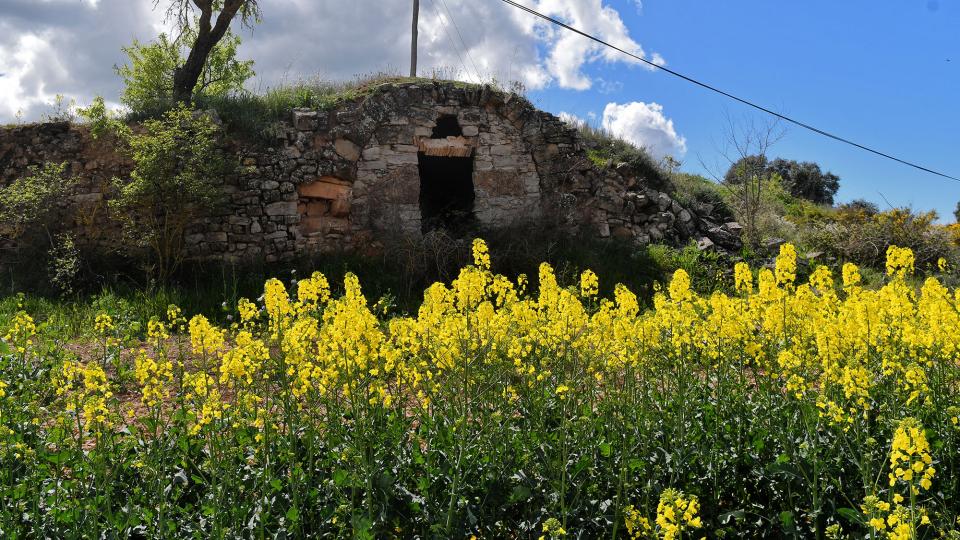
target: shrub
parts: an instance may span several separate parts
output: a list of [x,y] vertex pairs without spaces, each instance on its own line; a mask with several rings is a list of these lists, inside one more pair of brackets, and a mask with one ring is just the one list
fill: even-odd
[[726,221],[734,220],[736,217],[732,208],[728,202],[728,188],[699,175],[686,173],[674,173],[671,177],[671,181],[674,188],[673,196],[678,202],[699,212],[704,207],[709,207],[709,214],[714,217]]
[[585,146],[588,158],[597,166],[601,168],[624,165],[634,174],[640,178],[649,186],[655,189],[672,191],[669,174],[646,150],[615,136],[603,129],[592,127],[583,122],[578,122],[573,125],[578,131]]
[[218,186],[221,182],[227,166],[217,145],[219,128],[208,115],[194,112],[184,106],[178,106],[164,114],[161,118],[148,120],[143,123],[143,132],[125,134],[127,149],[134,163],[129,181],[115,180],[118,193],[110,202],[114,215],[123,225],[126,238],[136,246],[148,249],[152,256],[149,271],[162,282],[168,280],[180,265],[184,256],[184,232],[190,223],[215,207],[221,195]]
[[949,229],[936,223],[938,215],[934,212],[915,212],[908,208],[900,208],[872,214],[860,208],[841,208],[832,219],[812,224],[802,232],[804,242],[812,248],[829,254],[840,260],[877,268],[883,266],[887,248],[891,245],[907,247],[913,250],[918,268],[930,269],[935,268],[939,259],[956,260],[957,254]]
[[[135,116],[140,118],[159,115],[173,106],[174,71],[185,62],[184,53],[197,37],[194,26],[187,26],[178,38],[172,40],[164,33],[156,41],[146,44],[135,40],[132,45],[123,49],[129,59],[127,64],[115,67],[115,71],[125,81],[120,100]],[[237,60],[236,56],[241,38],[229,31],[212,49],[193,93],[197,98],[218,98],[242,92],[244,83],[254,75],[253,62]]]
[[31,166],[29,175],[16,180],[9,185],[0,189],[0,239],[9,242],[12,255],[2,261],[10,266],[14,276],[14,282],[20,285],[36,280],[38,271],[42,276],[44,264],[50,269],[58,265],[57,260],[65,260],[65,253],[70,252],[71,263],[60,272],[55,287],[64,293],[72,291],[72,283],[79,266],[77,252],[72,240],[56,235],[61,223],[67,220],[61,211],[63,199],[68,196],[76,180],[64,174],[68,165],[64,163],[46,163],[41,167]]

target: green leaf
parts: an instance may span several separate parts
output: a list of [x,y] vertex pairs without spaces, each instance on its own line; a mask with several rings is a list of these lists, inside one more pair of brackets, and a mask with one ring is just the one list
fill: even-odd
[[600,451],[602,456],[605,457],[610,457],[610,456],[612,452],[612,446],[608,443],[605,442],[600,444]]
[[286,518],[293,523],[297,523],[299,519],[299,513],[296,507],[291,507],[285,514]]
[[779,515],[780,520],[784,527],[792,527],[795,523],[794,519],[793,512],[789,511],[782,511]]
[[842,517],[854,523],[863,524],[864,522],[862,514],[856,510],[851,508],[845,507],[837,508],[837,513]]

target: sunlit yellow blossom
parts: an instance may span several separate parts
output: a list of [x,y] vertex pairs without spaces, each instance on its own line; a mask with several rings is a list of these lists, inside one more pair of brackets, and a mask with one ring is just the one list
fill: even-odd
[[483,239],[475,238],[472,243],[472,253],[474,265],[482,270],[490,270],[491,265],[491,261],[488,248],[486,243]]
[[908,248],[902,248],[891,244],[887,249],[886,254],[886,270],[888,275],[894,277],[901,277],[912,274],[914,270],[914,253]]
[[737,262],[734,267],[734,276],[735,290],[740,293],[749,294],[753,293],[753,276],[749,264],[742,262]]
[[859,285],[861,281],[861,276],[858,268],[855,264],[849,263],[845,263],[842,268],[842,274],[843,286],[846,288],[853,287]]
[[599,286],[599,281],[597,275],[590,270],[585,270],[580,277],[580,291],[582,297],[591,298],[598,294]]
[[786,243],[780,246],[779,253],[775,261],[775,275],[777,284],[781,286],[787,286],[793,284],[796,277],[797,265],[797,255],[795,247],[791,243]]
[[256,319],[259,314],[259,311],[254,303],[246,298],[240,298],[237,305],[238,310],[241,322],[248,323]]
[[698,515],[699,509],[699,504],[697,496],[687,495],[680,491],[668,488],[661,495],[657,509],[656,523],[661,536],[665,540],[671,540],[680,538],[683,532],[701,527],[701,519]]
[[221,352],[224,346],[225,332],[211,324],[203,315],[196,315],[189,321],[189,330],[191,343],[194,353],[198,354],[211,355]]
[[894,434],[890,456],[890,467],[889,480],[890,486],[894,486],[899,481],[905,482],[913,488],[916,482],[925,490],[931,487],[935,469],[932,465],[932,457],[930,453],[930,447],[923,429],[918,420],[908,417],[900,422]]

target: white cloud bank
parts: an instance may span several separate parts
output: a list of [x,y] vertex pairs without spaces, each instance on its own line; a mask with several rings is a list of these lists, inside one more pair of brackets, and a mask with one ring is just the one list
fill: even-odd
[[[164,2],[154,11],[154,0],[0,0],[0,122],[11,120],[19,109],[27,119],[35,118],[57,93],[87,104],[96,94],[115,102],[121,84],[111,68],[126,61],[121,49],[135,38],[148,42],[161,31]],[[550,86],[582,90],[606,83],[588,74],[588,65],[613,63],[640,64],[639,62],[497,1],[453,0],[427,0],[421,2],[420,39],[420,75],[429,75],[435,70],[467,80],[520,81],[533,90]],[[251,31],[243,31],[242,56],[253,59],[258,76],[251,86],[263,88],[294,79],[316,76],[329,79],[348,79],[356,75],[381,71],[408,72],[410,2],[371,0],[261,0],[264,21]],[[618,12],[600,0],[523,0],[525,4],[643,57],[662,63],[659,54],[650,55],[631,37]]]
[[624,104],[608,103],[603,112],[602,127],[612,134],[636,145],[645,148],[658,160],[666,156],[681,157],[686,151],[686,139],[676,132],[673,122],[663,114],[663,107],[656,103],[632,102]]

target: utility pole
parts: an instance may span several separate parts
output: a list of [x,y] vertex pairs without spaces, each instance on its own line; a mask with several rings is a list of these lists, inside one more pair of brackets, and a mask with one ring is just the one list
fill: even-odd
[[417,51],[418,29],[419,5],[419,0],[413,0],[412,36],[411,43],[411,52],[410,77],[413,78],[417,76]]

